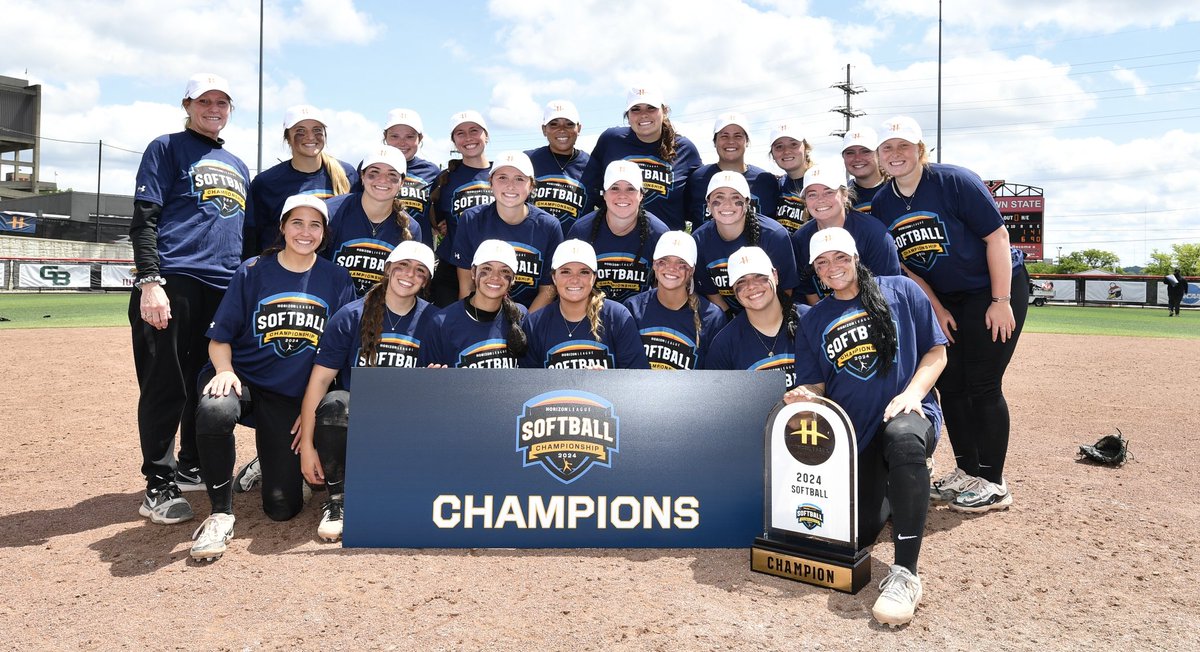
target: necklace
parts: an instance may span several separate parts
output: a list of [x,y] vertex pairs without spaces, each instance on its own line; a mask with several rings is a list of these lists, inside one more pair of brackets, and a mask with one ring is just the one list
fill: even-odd
[[575,160],[578,154],[578,150],[573,148],[571,154],[565,158],[565,163],[562,156],[556,153],[551,150],[550,153],[557,166],[559,167],[561,172],[566,176],[565,167],[571,164],[571,162]]
[[769,347],[757,328],[752,325],[751,324],[752,330],[764,348],[767,352],[768,357],[772,357],[775,355],[774,351],[777,346],[780,333],[783,331],[782,323],[773,338]]
[[393,319],[394,314],[390,309],[385,307],[385,315],[387,322],[387,333],[397,333],[400,324],[405,317],[402,315],[395,319]]
[[583,323],[587,321],[586,317],[582,320],[575,323],[574,328],[569,324],[571,324],[562,313],[560,309],[560,316],[564,323],[564,327],[566,328],[569,339],[574,339],[574,334]]
[[366,218],[367,223],[370,230],[372,239],[377,239],[377,235],[379,231],[387,221],[386,219],[378,223],[373,222],[368,218]]
[[905,205],[906,212],[911,212],[913,200],[915,196],[916,189],[914,189],[913,194],[908,196],[904,195],[899,191],[897,182],[894,177],[891,184],[892,190],[896,197],[900,199]]

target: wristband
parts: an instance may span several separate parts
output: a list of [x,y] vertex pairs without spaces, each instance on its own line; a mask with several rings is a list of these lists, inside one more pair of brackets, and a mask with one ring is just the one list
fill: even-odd
[[991,300],[992,303],[996,303],[1009,302],[1011,299],[1011,295],[1007,295],[1000,297],[992,297]]
[[140,289],[144,285],[151,283],[156,283],[162,286],[166,285],[165,281],[162,276],[155,274],[153,275],[149,275],[138,279],[134,281],[134,286]]

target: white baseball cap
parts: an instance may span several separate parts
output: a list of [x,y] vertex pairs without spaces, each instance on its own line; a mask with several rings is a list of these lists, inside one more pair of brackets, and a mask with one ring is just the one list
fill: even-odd
[[901,139],[913,144],[919,144],[922,140],[922,131],[920,126],[913,118],[905,116],[897,116],[883,123],[879,143],[895,138]]
[[811,185],[822,185],[835,190],[841,187],[847,186],[847,181],[844,167],[840,165],[835,169],[827,166],[817,165],[808,169],[804,175],[801,192],[802,195]]
[[861,146],[869,150],[874,151],[877,147],[879,143],[879,139],[875,130],[869,127],[859,127],[849,131],[844,135],[842,151],[854,146]]
[[616,160],[609,163],[605,170],[603,181],[603,189],[605,190],[612,187],[615,182],[623,180],[629,183],[639,191],[643,190],[643,173],[639,165],[633,161],[621,160]]
[[675,256],[682,259],[690,266],[694,267],[697,259],[697,244],[691,235],[684,231],[669,231],[661,236],[656,245],[652,259],[657,260],[669,256]]
[[550,101],[544,108],[542,124],[544,126],[556,118],[562,118],[576,124],[580,124],[580,117],[577,107],[570,101],[558,99]]
[[228,81],[223,77],[210,73],[197,73],[190,77],[187,83],[185,91],[184,99],[196,99],[208,91],[213,90],[217,90],[223,92],[232,102],[232,98]]
[[292,210],[298,207],[307,206],[315,209],[321,213],[327,224],[329,219],[328,210],[325,201],[313,195],[307,194],[297,194],[291,196],[286,199],[280,214],[280,221]]
[[856,257],[858,253],[853,236],[846,229],[839,227],[831,227],[819,230],[810,238],[810,249],[809,264],[813,263],[820,255],[830,252],[842,252]]
[[770,134],[770,139],[767,146],[773,146],[776,140],[783,137],[789,137],[799,141],[803,142],[804,138],[797,128],[793,127],[790,123],[779,123],[772,127]]
[[361,169],[364,170],[371,165],[381,163],[390,166],[403,178],[408,168],[404,154],[397,148],[386,145],[381,145],[372,149],[364,158],[361,164]]
[[597,257],[594,249],[590,243],[577,239],[571,239],[560,243],[553,254],[551,268],[556,269],[568,263],[582,263],[594,272],[598,269]]
[[718,116],[714,122],[713,131],[714,136],[727,127],[733,125],[741,127],[748,137],[749,132],[748,127],[749,122],[746,116],[741,113],[732,112],[730,113],[724,113]]
[[420,115],[414,110],[402,108],[397,108],[388,112],[385,122],[384,132],[394,126],[401,125],[409,126],[419,134],[423,134],[423,124]]
[[452,135],[457,127],[465,123],[474,123],[478,125],[483,129],[486,134],[489,131],[486,122],[483,117],[478,111],[471,110],[467,110],[456,113],[451,116],[449,131]]
[[706,197],[712,194],[716,189],[724,187],[730,188],[740,193],[744,198],[750,198],[750,192],[748,183],[744,175],[740,173],[729,171],[718,171],[711,179],[708,185],[706,193]]
[[770,277],[774,269],[774,265],[764,250],[758,247],[741,247],[728,258],[727,267],[727,272],[729,279],[729,284],[731,288],[742,278],[751,274],[760,274]]
[[317,107],[310,105],[296,105],[290,107],[286,110],[283,125],[285,130],[291,128],[300,121],[308,119],[317,121],[323,126],[327,126],[326,120],[323,114]]
[[472,258],[472,266],[477,266],[487,262],[497,262],[506,266],[515,274],[518,268],[517,256],[514,247],[508,242],[497,239],[484,240],[477,248]]
[[385,265],[402,260],[411,260],[422,264],[432,276],[435,265],[435,255],[431,248],[418,240],[408,240],[399,243],[386,258]]
[[535,174],[533,165],[529,157],[521,151],[513,150],[500,153],[496,158],[492,160],[492,168],[489,174],[489,178],[497,172],[501,167],[513,167],[526,176],[533,178]]
[[664,96],[659,89],[645,86],[636,86],[629,89],[627,93],[626,111],[638,104],[645,104],[656,107],[660,107],[665,106]]

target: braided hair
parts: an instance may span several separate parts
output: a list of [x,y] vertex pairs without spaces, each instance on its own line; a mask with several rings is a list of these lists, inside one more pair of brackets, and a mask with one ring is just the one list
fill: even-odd
[[786,330],[788,338],[794,339],[800,320],[800,318],[795,307],[794,298],[780,287],[776,286],[776,294],[781,305],[783,320],[783,326]]
[[414,239],[410,228],[412,221],[399,195],[393,200],[392,212],[399,227],[401,232],[401,241],[408,241]]
[[[633,259],[636,265],[642,258],[642,254],[651,235],[649,219],[644,206],[639,204],[636,224],[639,236],[639,244]],[[605,203],[601,202],[587,240],[589,244],[595,245],[600,233],[601,226],[606,223],[608,210]],[[653,277],[653,273],[648,262],[645,266],[649,277]]]
[[861,260],[856,258],[855,265],[860,301],[871,325],[878,335],[876,352],[880,361],[880,374],[886,374],[892,368],[898,347],[896,327],[892,317],[892,313],[879,285]]
[[359,354],[361,366],[370,367],[377,366],[378,358],[378,347],[382,337],[383,323],[383,314],[386,307],[384,299],[388,290],[390,275],[385,274],[383,279],[368,291],[364,298],[364,304],[360,330],[360,341]]
[[528,341],[525,332],[521,326],[523,316],[517,305],[506,293],[501,299],[501,309],[510,324],[505,337],[507,349],[512,356],[518,360],[524,356],[528,349]]

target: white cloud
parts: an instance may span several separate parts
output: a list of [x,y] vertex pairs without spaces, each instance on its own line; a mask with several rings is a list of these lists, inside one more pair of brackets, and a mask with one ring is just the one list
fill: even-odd
[[[1000,27],[1056,27],[1067,31],[1089,33],[1107,33],[1130,28],[1164,27],[1200,19],[1200,8],[1191,0],[1146,0],[1134,6],[1123,0],[1057,0],[1053,2],[1042,0],[994,0],[983,5],[974,3],[945,3],[941,10],[945,25],[964,25],[983,31]],[[865,11],[885,18],[891,16],[908,17],[937,20],[938,4],[934,2],[913,2],[909,0],[865,0]]]
[[1118,65],[1114,65],[1111,74],[1114,79],[1133,88],[1134,92],[1139,96],[1144,96],[1147,91],[1147,85],[1138,75],[1135,71],[1130,70]]

